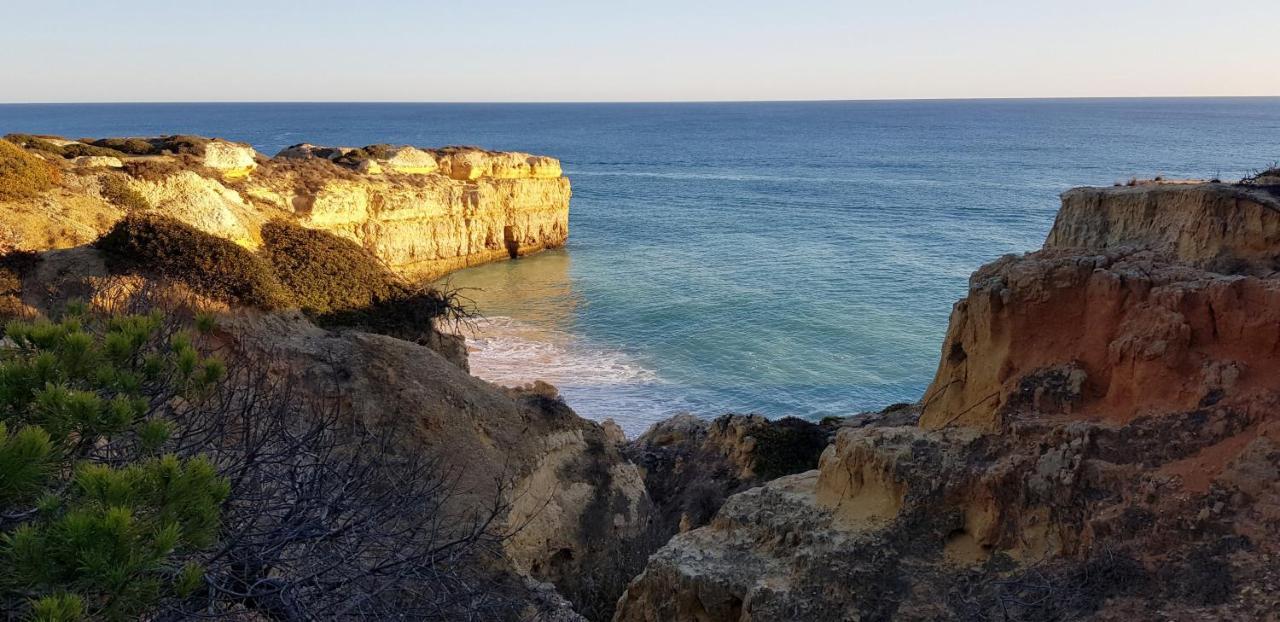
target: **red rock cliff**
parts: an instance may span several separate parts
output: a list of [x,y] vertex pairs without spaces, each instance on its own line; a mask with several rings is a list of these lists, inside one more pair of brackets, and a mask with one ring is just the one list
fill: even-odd
[[935,379],[920,402],[917,426],[894,419],[852,417],[823,454],[818,470],[779,479],[729,498],[708,526],[678,535],[656,553],[619,602],[617,621],[687,620],[1273,620],[1280,609],[1280,353],[1280,278],[1272,270],[1280,249],[1280,213],[1272,191],[1256,185],[1150,184],[1129,188],[1071,190],[1042,251],[999,259],[974,273],[968,296],[955,305]]

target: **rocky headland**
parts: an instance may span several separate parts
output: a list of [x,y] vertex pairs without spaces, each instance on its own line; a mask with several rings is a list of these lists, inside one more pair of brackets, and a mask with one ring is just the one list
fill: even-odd
[[8,216],[0,231],[0,248],[26,250],[75,247],[93,241],[127,213],[156,211],[253,250],[262,243],[261,226],[279,217],[356,242],[406,279],[428,280],[460,268],[562,246],[567,239],[570,184],[555,158],[512,152],[494,152],[472,147],[422,149],[410,146],[320,147],[299,144],[267,158],[246,144],[189,136],[75,141],[49,136],[9,135],[13,142],[55,166],[61,182],[39,196],[0,198],[0,209]]
[[617,621],[693,620],[1274,620],[1280,610],[1280,375],[1279,273],[1280,178],[1263,174],[1239,184],[1151,182],[1119,187],[1071,189],[1041,251],[1001,258],[973,273],[968,296],[955,305],[935,378],[919,404],[900,412],[848,419],[814,470],[777,479],[730,497],[707,526],[677,535],[655,555],[619,602]]
[[[1280,176],[1272,171],[1238,183],[1136,182],[1128,187],[1071,189],[1042,250],[994,260],[971,276],[968,295],[954,306],[935,378],[919,402],[817,423],[746,415],[671,418],[631,441],[613,423],[582,420],[545,383],[502,388],[469,375],[464,347],[443,327],[467,318],[452,297],[423,284],[451,270],[564,244],[570,185],[554,158],[467,148],[293,146],[268,159],[242,144],[190,136],[91,140],[10,134],[0,148],[0,306],[7,317],[59,317],[87,306],[105,314],[162,312],[203,323],[201,344],[244,373],[227,375],[221,396],[238,408],[273,390],[302,417],[272,419],[289,440],[318,416],[380,441],[377,452],[341,451],[316,463],[343,476],[373,464],[386,482],[348,480],[286,499],[270,486],[227,504],[227,530],[248,515],[256,529],[289,526],[294,505],[311,512],[286,545],[268,550],[235,548],[244,531],[229,534],[222,554],[189,553],[204,567],[206,589],[166,603],[199,603],[201,616],[253,620],[327,619],[352,604],[413,619],[687,621],[802,620],[1274,620],[1280,604],[1280,316]],[[393,516],[377,545],[340,547],[320,526],[348,535],[347,487],[382,504],[403,485],[398,478],[424,457],[440,476],[427,504]],[[424,524],[430,527],[429,559],[394,580],[348,566],[400,567]],[[76,317],[15,331],[78,330]],[[6,531],[36,510],[0,513]],[[262,520],[262,494],[283,508]],[[183,412],[190,406],[178,399],[158,408]],[[337,550],[347,559],[310,559]]]

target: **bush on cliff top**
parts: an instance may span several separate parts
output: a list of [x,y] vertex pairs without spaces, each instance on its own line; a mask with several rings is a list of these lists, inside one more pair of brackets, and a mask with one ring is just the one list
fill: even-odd
[[174,219],[155,215],[130,214],[94,243],[117,268],[154,272],[163,277],[190,285],[200,294],[253,307],[272,309],[290,306],[292,298],[276,277],[269,264],[254,253],[230,241],[201,231]]
[[151,207],[150,202],[139,192],[131,186],[125,176],[117,174],[107,174],[100,179],[100,190],[104,198],[127,212],[134,212],[145,211]]
[[157,152],[156,148],[150,141],[140,138],[106,138],[104,139],[94,140],[91,144],[98,147],[112,149],[126,154],[137,155],[152,155]]
[[332,311],[314,316],[320,325],[354,327],[411,341],[419,341],[424,334],[431,332],[438,323],[455,325],[467,321],[473,316],[466,300],[462,298],[459,291],[451,289],[444,290],[431,287],[424,287],[414,290],[400,290],[386,298],[376,299],[366,306]]
[[470,317],[466,302],[457,291],[406,285],[372,253],[353,242],[324,231],[309,229],[285,220],[274,220],[262,227],[263,244],[261,255],[272,268],[279,281],[289,290],[292,303],[307,312],[322,325],[356,327],[413,341],[430,331],[436,321],[459,322]]
[[354,166],[365,160],[387,160],[394,156],[398,148],[388,144],[373,144],[352,150],[334,159],[335,162],[350,166]]
[[204,156],[205,148],[213,139],[191,135],[171,135],[152,138],[106,138],[93,141],[92,146],[109,149],[127,154],[141,156],[166,154]]
[[196,293],[235,304],[265,309],[299,307],[324,324],[361,327],[367,330],[409,338],[431,329],[434,320],[463,321],[470,315],[457,292],[406,286],[370,252],[348,240],[282,220],[268,222],[262,229],[264,246],[258,255],[232,242],[204,232],[169,217],[136,213],[128,215],[94,244],[105,253],[113,270],[146,272],[190,286]]
[[25,134],[8,134],[4,138],[29,150],[34,150],[68,159],[83,156],[96,156],[119,157],[126,155],[116,150],[78,142],[65,145],[60,145],[53,142],[47,137]]
[[308,229],[297,224],[280,219],[265,223],[261,230],[263,241],[262,256],[271,266],[281,283],[291,291],[294,303],[305,310],[318,313],[363,308],[401,293],[404,289],[393,274],[370,252],[351,241],[323,231]]
[[1247,176],[1240,181],[1247,185],[1255,185],[1271,179],[1280,178],[1280,163],[1273,163],[1266,168]]
[[13,200],[33,197],[51,188],[58,182],[60,175],[58,169],[51,164],[6,140],[0,140],[0,200]]

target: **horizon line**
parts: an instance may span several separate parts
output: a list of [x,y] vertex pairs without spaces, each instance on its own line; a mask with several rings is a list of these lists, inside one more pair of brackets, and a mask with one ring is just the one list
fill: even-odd
[[0,106],[85,105],[160,105],[193,104],[390,104],[415,105],[593,105],[682,104],[759,104],[782,103],[887,103],[920,102],[1039,101],[1147,100],[1176,99],[1280,99],[1280,94],[1272,95],[1163,95],[1141,96],[1045,96],[878,98],[824,99],[742,99],[634,100],[226,100],[64,101],[0,101]]

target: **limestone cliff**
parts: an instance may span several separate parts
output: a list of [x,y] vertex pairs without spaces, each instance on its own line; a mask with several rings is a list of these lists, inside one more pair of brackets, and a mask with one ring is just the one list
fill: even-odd
[[1267,186],[1215,183],[1154,183],[1145,185],[1074,189],[1062,194],[1062,206],[1044,248],[1086,248],[1106,250],[1127,246],[1136,246],[1164,252],[1185,263],[1224,272],[1236,272],[1253,267],[1267,273],[1276,269],[1280,254],[1280,194],[1274,193]]
[[199,289],[201,281],[147,270],[148,266],[125,270],[106,260],[105,252],[88,244],[128,214],[154,211],[217,237],[220,248],[260,247],[263,225],[278,217],[354,241],[408,280],[431,278],[452,269],[564,243],[570,188],[554,158],[462,148],[435,150],[378,146],[347,150],[298,145],[269,160],[242,145],[192,137],[74,141],[42,137],[16,137],[26,150],[44,159],[57,173],[54,187],[0,204],[6,248],[41,251],[11,255],[23,268],[0,268],[4,313],[49,313],[75,298],[103,310],[147,308],[160,303],[218,312],[218,354],[264,361],[300,399],[338,400],[340,413],[397,440],[398,450],[435,459],[452,477],[444,517],[465,517],[497,502],[507,529],[495,571],[530,583],[528,619],[607,619],[618,594],[644,561],[638,552],[648,551],[652,509],[641,474],[601,426],[578,417],[547,384],[508,390],[466,374],[465,355],[432,328],[375,334],[340,323],[315,324],[321,319],[292,310],[270,311]]
[[[271,313],[227,307],[179,284],[149,281],[137,275],[113,275],[95,248],[46,251],[22,276],[19,290],[25,311],[47,313],[76,298],[104,311],[164,306],[219,311],[216,349],[222,357],[267,361],[273,374],[285,380],[293,399],[334,400],[341,415],[395,438],[398,450],[437,459],[454,490],[445,500],[442,516],[460,517],[499,502],[505,507],[506,536],[501,543],[505,567],[494,569],[535,581],[528,598],[536,611],[533,619],[578,620],[577,612],[608,611],[630,575],[604,580],[620,559],[640,549],[651,521],[652,507],[639,469],[625,458],[601,425],[579,418],[547,384],[509,390],[478,379],[431,348],[397,338],[355,330],[321,328],[297,310]],[[560,595],[570,598],[571,611]]]
[[[285,218],[356,241],[407,279],[428,280],[463,267],[562,246],[567,239],[570,185],[555,158],[508,152],[491,152],[473,148],[424,149],[378,145],[361,148],[290,147],[274,158],[265,158],[246,145],[196,137],[166,137],[151,139],[104,139],[90,143],[45,137],[27,137],[20,143],[61,170],[61,182],[34,200],[0,202],[0,211],[13,215],[0,230],[0,247],[35,250],[75,246],[92,241],[128,211],[157,211],[251,248],[259,244],[259,226],[273,218]],[[98,155],[64,157],[90,148]]]
[[1217,184],[1145,184],[1130,188],[1074,190],[1063,195],[1063,208],[1043,251],[1002,258],[974,273],[968,296],[955,305],[935,380],[917,407],[914,426],[898,417],[854,418],[840,431],[814,471],[782,478],[731,497],[708,526],[678,535],[655,555],[619,602],[617,620],[1109,620],[1274,619],[1280,605],[1280,384],[1280,281],[1269,268],[1280,248],[1272,233],[1276,209],[1268,187]]

